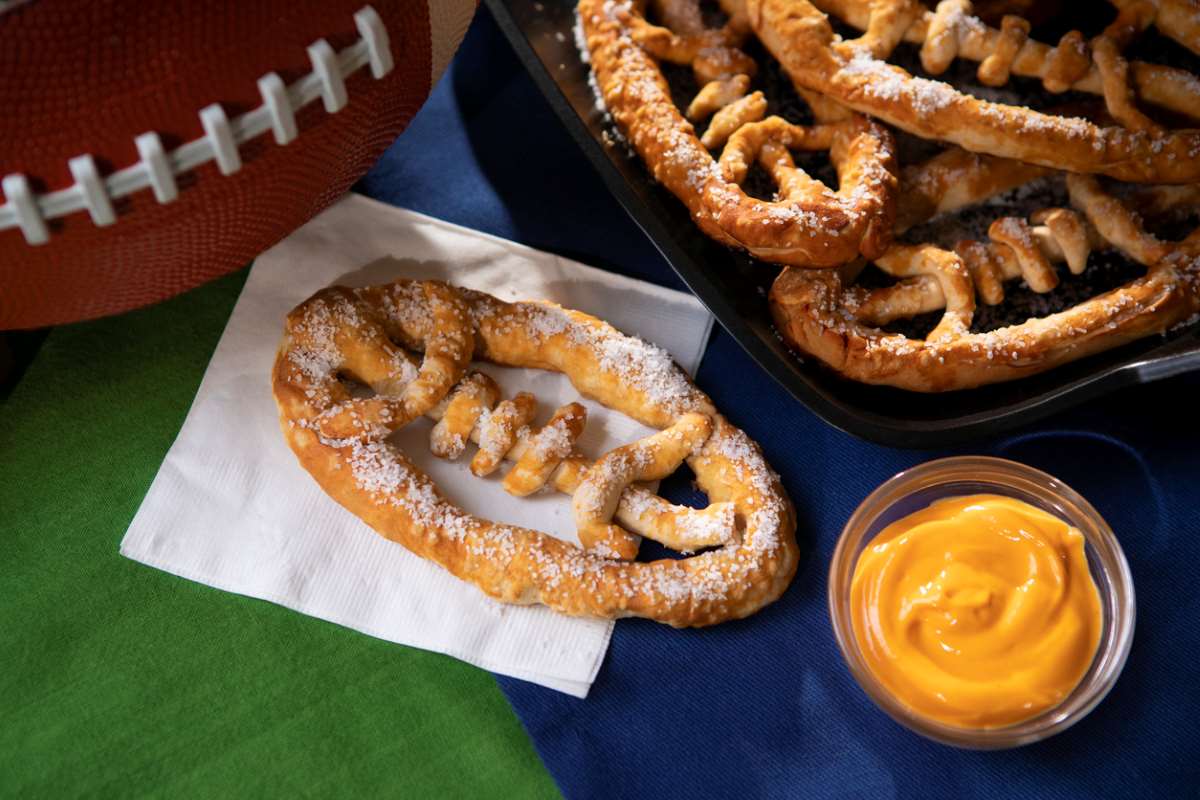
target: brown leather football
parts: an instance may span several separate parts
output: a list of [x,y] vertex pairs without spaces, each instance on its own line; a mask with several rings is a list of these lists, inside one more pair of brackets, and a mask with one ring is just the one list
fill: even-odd
[[35,0],[0,2],[0,314],[0,329],[34,327],[96,317],[160,300],[241,266],[332,202],[369,168],[419,109],[459,43],[476,5],[474,0],[269,0],[196,4],[171,0]]

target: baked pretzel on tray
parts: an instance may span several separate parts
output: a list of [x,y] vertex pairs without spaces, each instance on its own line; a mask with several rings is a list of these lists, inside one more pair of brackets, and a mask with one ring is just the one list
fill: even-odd
[[[794,576],[798,561],[793,508],[756,445],[723,417],[662,349],[622,334],[595,317],[542,302],[508,303],[488,295],[436,282],[401,281],[362,289],[334,287],[319,292],[289,314],[273,373],[273,389],[285,437],[301,464],[328,494],[379,533],[507,603],[543,604],[567,614],[606,617],[641,616],[677,626],[701,626],[746,616],[778,598]],[[387,437],[421,415],[438,420],[431,433],[431,448],[438,457],[457,459],[472,441],[479,445],[468,469],[481,477],[512,461],[502,486],[518,497],[549,487],[571,495],[581,547],[540,532],[497,523],[469,514],[445,498]],[[505,401],[489,376],[467,369],[473,358],[507,366],[560,371],[584,394],[660,432],[590,460],[575,449],[587,417],[584,406],[573,402],[557,410],[545,425],[535,427],[536,400],[525,392]],[[674,506],[637,483],[665,478],[686,461],[711,503],[705,510]],[[703,550],[687,558],[634,562],[642,535],[685,553]],[[368,396],[355,396],[353,384],[369,387]]]
[[[662,21],[679,26],[678,31],[646,22],[642,3],[607,0],[580,0],[578,14],[600,96],[616,123],[655,177],[686,205],[697,226],[716,240],[773,263],[831,267],[861,255],[878,256],[890,241],[897,185],[893,139],[885,128],[858,115],[826,124],[804,127],[765,115],[767,104],[761,92],[748,92],[756,64],[737,48],[747,35],[736,12],[721,29],[702,28],[695,0],[656,3]],[[676,106],[658,62],[691,65],[701,88],[683,114]],[[792,150],[828,150],[839,177],[836,191],[805,173],[792,161]],[[756,160],[774,178],[779,192],[772,201],[750,197],[741,186]],[[711,117],[703,137],[697,136],[693,125]],[[719,160],[708,149],[724,147]]]
[[[1153,217],[1200,207],[1200,186],[1145,187],[1123,200],[1106,191],[1095,176],[1065,174],[1064,179],[1072,208],[1043,208],[1027,219],[1011,216],[997,218],[988,228],[989,242],[961,240],[950,250],[931,244],[895,244],[873,264],[899,281],[875,290],[856,286],[848,271],[784,269],[769,292],[770,309],[779,332],[789,345],[857,381],[925,392],[968,388],[1022,377],[1192,321],[1200,310],[1200,227],[1178,242],[1162,241],[1146,230],[1131,201]],[[1072,274],[1084,272],[1092,251],[1114,249],[1147,268],[1145,275],[1062,311],[985,332],[971,332],[977,300],[992,306],[1004,301],[1004,282],[1020,279],[1035,293],[1049,293],[1060,281],[1053,265],[1065,262]],[[963,185],[978,187],[976,197],[958,197],[963,206],[1022,182],[1020,165],[998,159],[978,159],[971,164],[951,151],[949,155],[962,161]],[[944,313],[934,328],[922,340],[880,329],[890,322],[940,310]],[[1007,182],[1001,175],[1015,167],[1017,177]],[[922,183],[921,175],[905,174],[916,186]]]
[[[798,87],[810,90],[923,138],[950,142],[966,149],[1073,172],[1102,174],[1133,183],[1191,183],[1200,181],[1200,129],[1167,130],[1138,109],[1134,96],[1195,120],[1200,114],[1200,82],[1188,72],[1163,66],[1126,62],[1120,51],[1153,20],[1150,3],[1128,4],[1104,33],[1087,43],[1077,31],[1067,34],[1055,48],[1028,39],[1029,25],[1021,17],[1007,16],[998,31],[969,15],[970,5],[966,0],[943,0],[933,12],[911,0],[746,0],[746,12],[754,31]],[[884,60],[906,39],[921,44],[922,67],[937,75],[960,55],[980,62],[979,81],[987,86],[1003,85],[1012,73],[1040,78],[1049,91],[1079,90],[1103,95],[1109,115],[1122,124],[1105,127],[1079,117],[1062,117],[976,98],[939,81],[916,77]],[[836,35],[819,4],[864,31],[858,39],[844,40]]]

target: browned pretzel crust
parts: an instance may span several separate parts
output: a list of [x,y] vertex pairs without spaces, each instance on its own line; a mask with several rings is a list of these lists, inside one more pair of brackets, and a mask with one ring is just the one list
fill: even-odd
[[1200,56],[1200,0],[1110,0],[1114,6],[1122,10],[1136,10],[1140,6],[1149,6],[1152,12],[1148,22],[1154,24],[1160,32],[1176,41]]
[[[884,128],[859,116],[805,129],[777,118],[763,119],[767,105],[760,92],[747,93],[754,64],[733,46],[741,40],[734,21],[720,30],[696,30],[692,17],[682,34],[646,22],[639,3],[604,0],[580,0],[578,11],[597,85],[609,113],[657,179],[687,206],[698,227],[719,242],[743,249],[763,260],[800,266],[833,266],[861,255],[878,256],[890,240],[897,182],[892,137]],[[704,88],[688,106],[688,116],[698,120],[713,114],[703,141],[675,105],[656,59],[691,64]],[[839,174],[839,187],[835,192],[796,167],[788,150],[827,150]],[[769,171],[779,187],[779,198],[770,202],[749,197],[739,185],[755,160]],[[719,164],[707,148],[725,146]]]
[[[367,289],[328,288],[291,311],[271,379],[284,435],[302,465],[331,497],[385,536],[504,602],[546,605],[564,613],[602,617],[642,616],[677,626],[701,626],[750,615],[779,597],[794,575],[798,559],[793,508],[755,443],[721,416],[663,350],[622,334],[598,319],[545,302],[506,303],[488,295],[434,282],[401,281]],[[506,458],[516,463],[503,485],[518,496],[548,485],[571,493],[583,549],[540,532],[497,523],[471,515],[448,501],[387,437],[420,413],[440,419],[431,436],[436,455],[459,457],[468,439],[480,443],[470,471],[485,475]],[[547,369],[565,373],[580,392],[661,432],[589,461],[574,450],[584,419],[583,406],[566,405],[538,430],[531,429],[533,399],[526,394],[500,403],[497,387],[484,376],[466,371],[472,357],[507,366]],[[676,507],[632,483],[664,477],[686,460],[712,504],[705,511]],[[721,545],[685,559],[634,563],[639,533],[680,549]],[[374,397],[353,397],[346,377],[372,388]],[[424,353],[419,367],[405,349]]]
[[[1092,42],[1090,56],[1081,39],[1054,50],[1027,40],[1028,26],[1013,16],[999,32],[977,21],[961,24],[961,2],[938,5],[960,7],[959,16],[931,14],[913,0],[823,2],[852,12],[866,31],[859,39],[844,41],[835,35],[824,14],[807,0],[747,0],[748,19],[760,39],[798,86],[819,92],[857,111],[869,114],[919,136],[947,141],[970,150],[1074,172],[1103,174],[1134,183],[1188,183],[1200,181],[1200,130],[1165,131],[1140,113],[1132,103],[1133,88],[1156,103],[1197,115],[1200,87],[1192,75],[1168,68],[1134,69],[1131,86],[1129,65],[1118,52],[1137,27],[1123,23]],[[1080,118],[1065,118],[977,99],[940,82],[915,77],[883,61],[901,40],[909,36],[925,43],[922,55],[931,71],[942,69],[960,52],[981,60],[981,80],[995,85],[1007,81],[1010,71],[1037,75],[1057,87],[1100,91],[1105,97],[1110,113],[1127,127],[1102,127]]]
[[[1140,219],[1125,203],[1102,190],[1094,176],[1066,175],[1072,204],[1085,218],[1069,209],[1048,209],[1033,216],[1034,225],[1010,216],[996,221],[989,230],[990,243],[961,241],[953,252],[930,245],[894,245],[874,264],[901,280],[894,285],[871,291],[850,285],[837,270],[816,271],[783,270],[768,295],[776,326],[788,344],[857,381],[928,392],[967,388],[1026,376],[1190,321],[1200,308],[1200,230],[1177,243],[1164,242],[1145,232]],[[977,299],[992,305],[1003,300],[1003,282],[1021,277],[1035,292],[1047,292],[1059,281],[1051,263],[1066,261],[1072,272],[1082,272],[1092,249],[1114,247],[1148,268],[1145,276],[1063,311],[985,333],[969,332]],[[923,341],[885,332],[878,328],[894,320],[944,308],[940,322]],[[1142,206],[1166,209],[1197,202],[1193,187],[1148,187]],[[1002,171],[1003,162],[983,162],[976,169]]]

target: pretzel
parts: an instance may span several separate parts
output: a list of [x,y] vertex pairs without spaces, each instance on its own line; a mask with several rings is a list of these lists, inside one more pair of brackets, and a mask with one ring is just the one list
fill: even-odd
[[[824,14],[807,0],[746,0],[747,15],[757,35],[796,84],[923,137],[947,141],[970,150],[1074,172],[1103,174],[1133,183],[1188,183],[1200,181],[1200,130],[1164,130],[1135,107],[1131,94],[1195,118],[1200,108],[1200,82],[1186,72],[1159,66],[1125,62],[1119,51],[1147,22],[1149,15],[1127,10],[1088,48],[1080,35],[1068,34],[1056,49],[1028,40],[1028,24],[1009,16],[998,31],[965,14],[970,5],[962,0],[945,0],[931,13],[913,0],[824,0],[820,3],[865,31],[859,39],[843,41],[835,35]],[[1040,77],[1052,92],[1071,88],[1103,94],[1109,113],[1127,127],[1102,127],[1081,118],[1066,118],[977,99],[944,83],[915,77],[883,60],[904,39],[922,43],[923,66],[936,74],[959,55],[979,60],[981,83],[1002,85],[1011,73]]]
[[[806,128],[772,117],[765,120],[766,102],[761,92],[749,92],[755,64],[737,47],[746,36],[737,4],[729,3],[734,17],[721,29],[703,28],[696,0],[679,0],[658,4],[664,23],[678,25],[679,31],[646,22],[640,3],[605,0],[581,0],[577,11],[601,99],[619,127],[659,182],[685,204],[698,227],[717,241],[771,262],[804,266],[833,266],[862,254],[871,257],[881,253],[890,240],[897,182],[892,137],[882,126],[858,116]],[[701,88],[687,106],[687,119],[676,107],[657,61],[691,65]],[[795,165],[788,150],[827,150],[839,175],[837,192],[809,176]],[[740,185],[756,160],[772,175],[779,189],[773,202],[749,197]],[[693,124],[712,116],[703,137],[697,138]],[[708,150],[724,146],[719,163]]]
[[[678,626],[701,626],[746,616],[778,598],[793,577],[798,562],[793,508],[755,443],[724,419],[663,350],[622,334],[596,318],[547,303],[507,303],[481,293],[434,282],[400,281],[376,287],[323,289],[290,313],[271,379],[284,435],[299,461],[329,495],[380,533],[505,603],[544,604],[563,613],[610,618],[636,615]],[[505,459],[516,462],[502,485],[519,496],[548,486],[571,494],[582,548],[543,533],[477,518],[449,502],[387,437],[421,414],[436,419],[430,446],[442,458],[461,457],[469,440],[479,443],[470,471],[486,476]],[[580,404],[567,404],[535,431],[532,397],[524,393],[504,402],[491,378],[468,369],[471,360],[563,372],[580,392],[661,432],[589,461],[574,448],[587,414]],[[667,475],[686,460],[712,503],[704,510],[678,508],[635,484]],[[683,551],[716,547],[681,560],[633,561],[641,534]],[[362,384],[370,396],[356,396],[354,386]]]
[[[962,241],[951,251],[929,244],[895,244],[874,264],[901,281],[875,291],[855,287],[835,269],[816,272],[785,269],[770,288],[769,303],[778,329],[788,344],[855,380],[926,392],[967,388],[1021,377],[1193,321],[1200,308],[1200,228],[1179,242],[1164,242],[1146,232],[1138,215],[1122,200],[1103,190],[1095,176],[1065,175],[1072,209],[1044,209],[1027,221],[1016,217],[999,218],[989,227],[989,242]],[[1071,272],[1082,272],[1092,249],[1115,248],[1148,269],[1142,277],[1058,313],[984,333],[970,333],[977,298],[992,306],[1004,300],[1003,282],[1021,277],[1035,293],[1050,291],[1059,281],[1051,264],[1066,261]],[[1146,187],[1143,204],[1162,212],[1178,207],[1194,210],[1200,196],[1195,187]],[[877,328],[898,319],[941,309],[944,315],[923,341]],[[976,181],[981,197],[1005,183],[994,177]],[[1005,161],[980,161],[979,170],[1003,171]]]

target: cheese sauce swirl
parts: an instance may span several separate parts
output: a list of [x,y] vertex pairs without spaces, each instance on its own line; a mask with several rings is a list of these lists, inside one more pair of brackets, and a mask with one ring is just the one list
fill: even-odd
[[1102,627],[1100,597],[1087,565],[1083,533],[1055,516],[1018,499],[997,495],[982,494],[942,499],[887,526],[864,550],[857,561],[851,588],[851,611],[854,633],[869,670],[896,698],[918,714],[946,724],[971,728],[996,728],[1029,718],[1063,701],[1086,673],[1097,651]]

